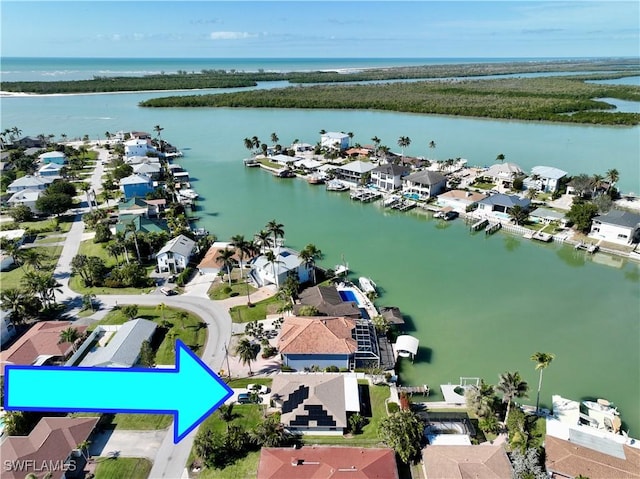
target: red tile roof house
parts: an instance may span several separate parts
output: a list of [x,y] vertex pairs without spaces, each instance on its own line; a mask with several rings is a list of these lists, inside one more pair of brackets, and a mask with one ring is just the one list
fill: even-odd
[[57,417],[45,417],[40,420],[36,426],[28,436],[10,436],[5,439],[0,446],[0,455],[2,459],[2,467],[0,476],[4,479],[23,479],[30,473],[34,473],[38,478],[42,478],[51,472],[54,479],[62,477],[69,479],[84,477],[85,458],[77,446],[88,439],[98,421],[98,417],[83,418]]
[[283,448],[262,448],[258,470],[257,479],[339,479],[343,478],[354,479],[399,479],[394,450],[384,448],[331,447],[321,446],[305,446],[299,449]]
[[31,365],[35,363],[42,364],[46,361],[62,360],[72,354],[73,350],[73,345],[68,342],[58,344],[61,332],[69,327],[75,327],[81,335],[86,330],[87,326],[75,326],[74,323],[67,321],[48,321],[36,323],[7,350],[0,352],[0,363],[2,366],[1,374],[4,375],[4,364]]

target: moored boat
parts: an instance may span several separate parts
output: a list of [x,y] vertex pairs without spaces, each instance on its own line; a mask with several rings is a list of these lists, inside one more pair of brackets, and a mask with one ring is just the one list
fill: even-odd
[[587,415],[592,426],[612,432],[616,434],[620,432],[621,422],[617,408],[606,399],[598,399],[595,401],[583,401],[582,404],[586,409]]
[[365,294],[370,293],[377,293],[376,289],[377,285],[370,278],[364,277],[360,277],[358,281],[359,281],[359,283],[360,287]]
[[326,181],[325,180],[323,176],[318,174],[314,174],[307,176],[307,182],[310,184],[322,184]]
[[338,180],[331,180],[326,183],[326,190],[329,191],[346,191],[350,189],[349,186],[342,182]]

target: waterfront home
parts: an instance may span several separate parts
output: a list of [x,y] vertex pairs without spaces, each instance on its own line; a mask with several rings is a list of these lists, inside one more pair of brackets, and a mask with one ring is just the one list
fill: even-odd
[[125,322],[120,326],[105,346],[96,348],[92,350],[85,356],[80,364],[81,367],[101,367],[130,368],[136,365],[139,359],[141,348],[144,341],[151,342],[153,336],[157,327],[155,322],[140,318]]
[[50,178],[52,180],[61,178],[61,172],[64,166],[56,163],[47,163],[42,166],[37,170],[36,174],[37,176]]
[[126,201],[118,203],[118,215],[140,215],[146,217],[157,217],[161,211],[163,211],[167,201],[163,199],[148,200],[138,197],[133,197]]
[[543,207],[539,207],[532,211],[531,211],[529,216],[530,220],[536,223],[541,223],[548,224],[552,222],[557,222],[565,226],[568,220],[564,214],[560,212]]
[[323,373],[317,374],[277,374],[273,380],[271,397],[276,407],[281,410],[280,422],[289,430],[294,433],[318,435],[342,435],[348,425],[347,412],[360,413],[359,392],[357,378],[351,375]]
[[514,179],[521,176],[524,176],[524,172],[520,166],[514,163],[505,163],[495,164],[482,174],[483,177],[488,178],[497,185],[501,185],[506,188],[511,188]]
[[193,252],[196,245],[195,241],[183,235],[180,235],[168,241],[162,249],[158,252],[156,256],[159,272],[163,272],[178,273],[186,269]]
[[299,303],[294,305],[294,314],[299,315],[301,308],[308,306],[314,307],[320,315],[327,316],[339,316],[353,318],[361,318],[361,312],[357,305],[354,301],[345,301],[340,295],[335,286],[313,286],[304,290],[298,295]]
[[72,354],[75,346],[69,342],[59,343],[61,332],[70,327],[76,328],[81,335],[86,330],[87,326],[76,325],[68,321],[47,321],[36,323],[10,346],[7,350],[0,352],[0,362],[3,366],[2,374],[4,374],[4,365],[8,364],[29,365],[37,365],[52,364],[62,361]]
[[593,238],[623,245],[630,245],[640,242],[640,214],[614,209],[605,214],[598,215],[593,218],[591,229],[589,236]]
[[128,228],[133,228],[136,233],[166,232],[170,231],[165,222],[158,221],[139,215],[125,214],[118,216],[118,221],[116,224],[116,232],[124,232],[128,234]]
[[7,200],[7,204],[11,207],[22,205],[28,207],[32,213],[36,214],[40,213],[36,206],[36,203],[42,193],[42,190],[34,189],[26,189],[15,193]]
[[296,274],[300,283],[304,283],[310,280],[310,270],[299,257],[299,253],[291,248],[272,248],[275,258],[275,262],[268,262],[266,255],[261,255],[254,259],[252,263],[251,277],[259,287],[271,284],[278,286],[282,284],[290,274]]
[[51,151],[40,154],[38,158],[41,162],[46,165],[46,164],[53,163],[61,166],[65,164],[67,161],[65,154],[63,152],[55,151]]
[[290,479],[298,477],[336,479],[342,477],[350,477],[356,479],[399,479],[394,450],[387,448],[369,448],[309,445],[294,449],[288,448],[276,448],[266,447],[261,449],[257,475],[257,479]]
[[484,218],[492,218],[500,220],[511,220],[509,215],[514,206],[519,206],[527,211],[530,206],[530,200],[516,195],[496,194],[488,197],[478,202],[478,207],[474,215]]
[[372,150],[367,148],[362,147],[360,148],[351,148],[347,149],[344,153],[349,157],[355,158],[356,157],[368,157],[372,154]]
[[[160,165],[160,158],[156,157],[140,156],[132,156],[128,157],[125,157],[124,160],[125,163],[133,166],[134,165],[145,163],[156,164]],[[174,165],[168,165],[169,169]],[[177,164],[176,167],[180,168]]]
[[437,201],[437,205],[443,208],[448,207],[459,213],[464,213],[467,209],[471,207],[487,197],[487,195],[478,192],[459,190],[455,189],[438,195]]
[[[3,479],[23,479],[33,474],[34,477],[53,477],[69,479],[85,478],[86,452],[79,449],[78,445],[85,443],[92,433],[100,418],[96,417],[43,417],[27,436],[8,436],[0,446],[0,452],[4,465],[2,475]],[[75,386],[86,387],[82,385],[67,385],[70,389]],[[48,471],[53,472],[52,476],[44,475]]]
[[[223,263],[218,258],[223,250],[228,249],[235,252],[232,258],[234,266],[239,265],[240,257],[234,246],[227,242],[215,242],[210,247],[200,262],[197,266],[198,271],[202,274],[218,274],[222,269],[225,274],[226,272]],[[245,256],[244,259],[244,264],[247,264],[251,259]]]
[[341,151],[347,149],[349,146],[349,141],[350,139],[348,135],[344,133],[334,132],[327,132],[321,135],[320,144],[321,148],[324,148],[330,150],[337,150]]
[[357,184],[361,184],[367,179],[369,173],[376,168],[376,165],[369,162],[365,162],[360,160],[355,160],[344,165],[338,166],[335,171],[338,179]]
[[323,164],[322,162],[312,159],[298,159],[294,163],[294,167],[299,169],[303,169],[309,171],[317,171]]
[[421,170],[404,177],[402,181],[403,184],[402,189],[403,194],[415,196],[422,200],[426,200],[439,194],[446,188],[446,177],[439,172],[426,170]]
[[423,449],[422,455],[423,469],[426,479],[465,479],[469,478],[482,479],[509,478],[513,477],[513,470],[505,449],[503,445],[431,445]]
[[27,148],[25,149],[34,148],[41,149],[45,147],[45,139],[31,136],[26,136],[12,142],[12,146],[15,148]]
[[523,181],[525,188],[545,192],[550,192],[552,193],[558,191],[560,184],[560,180],[568,174],[567,172],[554,167],[544,166],[534,166],[531,171],[531,175]]
[[144,163],[137,164],[133,166],[133,174],[144,175],[151,178],[152,180],[156,180],[160,177],[161,167],[159,163],[143,162]]
[[151,178],[145,175],[134,174],[121,179],[119,185],[125,200],[128,200],[134,196],[145,197],[147,193],[151,193],[154,189],[153,182]]
[[278,343],[278,348],[282,356],[283,364],[297,370],[314,367],[324,368],[330,366],[345,368],[363,367],[372,364],[379,365],[380,360],[378,344],[374,329],[370,321],[341,317],[287,317],[284,321]]
[[393,191],[401,188],[403,178],[410,174],[411,170],[409,167],[388,163],[377,166],[371,172],[371,182],[381,190],[389,191]]
[[269,161],[284,166],[292,165],[293,163],[302,159],[302,158],[290,156],[285,154],[276,154],[268,158]]
[[25,175],[25,176],[18,178],[8,185],[7,190],[8,193],[15,193],[19,191],[26,190],[43,190],[53,181],[52,178],[40,177],[35,176],[31,175]]
[[124,143],[125,155],[126,157],[139,156],[147,156],[148,153],[156,153],[156,149],[152,146],[150,140],[146,139],[134,139],[129,140]]
[[11,321],[11,311],[6,310],[0,308],[0,345],[3,346],[11,340],[12,340],[16,333],[16,329]]

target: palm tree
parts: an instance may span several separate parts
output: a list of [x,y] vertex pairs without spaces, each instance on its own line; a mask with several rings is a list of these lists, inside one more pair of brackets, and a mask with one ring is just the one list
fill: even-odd
[[243,141],[244,141],[244,145],[246,149],[248,149],[250,153],[253,153],[253,149],[254,145],[253,141],[250,138],[246,137],[245,137]]
[[497,161],[504,162],[505,158],[505,155],[501,153],[497,155],[496,160]]
[[402,161],[404,158],[404,149],[410,145],[411,143],[411,139],[407,136],[401,136],[398,140],[398,146],[400,146],[402,150]]
[[266,251],[266,248],[273,246],[271,238],[271,233],[266,230],[261,230],[255,234],[255,238],[260,247],[260,252],[263,253]]
[[274,132],[272,132],[270,137],[272,142],[274,146],[278,143],[279,139],[276,133]]
[[166,304],[164,303],[159,303],[156,307],[155,309],[161,313],[161,318],[163,322],[165,319],[165,312],[167,308]]
[[529,215],[528,211],[520,205],[515,205],[508,210],[509,217],[517,224],[515,225],[520,225],[524,223],[527,219]]
[[287,431],[277,415],[273,415],[268,417],[261,423],[255,427],[252,433],[252,437],[255,442],[262,447],[281,447],[285,446],[290,442],[292,438],[291,434]]
[[381,142],[380,138],[379,138],[376,136],[375,136],[371,138],[371,139],[374,144],[374,156],[378,157],[377,156],[377,151],[379,146]]
[[84,440],[76,446],[78,450],[80,450],[81,453],[85,459],[86,460],[90,459],[89,458],[88,449],[91,443],[92,442],[88,440]]
[[428,145],[429,148],[435,150],[436,146],[436,142],[433,140],[431,140]]
[[80,190],[84,192],[86,195],[87,201],[89,208],[90,212],[93,212],[93,208],[92,203],[90,196],[91,185],[87,182],[83,182],[80,186]]
[[494,411],[493,407],[494,401],[494,390],[493,386],[486,384],[483,379],[478,386],[474,385],[469,387],[466,391],[465,394],[467,405],[478,417],[483,418],[491,416]]
[[529,388],[527,382],[522,380],[518,372],[510,373],[512,372],[507,372],[500,374],[498,384],[495,389],[503,393],[503,402],[507,403],[507,408],[505,416],[505,423],[508,421],[511,403],[514,398],[528,397],[527,393]]
[[347,134],[349,138],[349,147],[351,146],[351,142],[354,136],[354,133],[352,132],[348,132]]
[[542,384],[543,376],[543,370],[547,368],[555,357],[555,355],[551,353],[537,352],[532,355],[530,359],[536,363],[535,369],[539,371],[539,381],[537,393],[536,404],[536,414],[539,409],[539,404],[540,392]]
[[220,406],[218,410],[220,418],[226,423],[228,429],[230,423],[234,418],[233,409],[234,403],[229,403],[231,404],[224,404]]
[[235,248],[235,252],[237,253],[239,258],[241,279],[243,278],[243,272],[244,270],[243,263],[245,256],[249,251],[248,241],[244,237],[244,235],[235,235],[231,237],[231,245]]
[[235,253],[234,251],[226,247],[225,249],[219,252],[215,260],[222,263],[222,265],[227,271],[229,286],[231,286],[231,271],[234,265],[233,257]]
[[278,237],[284,238],[284,231],[283,226],[285,225],[278,223],[275,219],[268,222],[266,226],[267,231],[268,231],[272,234],[274,239],[273,246],[277,246],[278,242]]
[[60,332],[58,344],[68,343],[67,342],[72,344],[72,349],[75,354],[76,348],[76,341],[81,338],[79,331],[75,328],[70,326]]
[[594,194],[602,185],[602,183],[604,179],[603,175],[595,174],[592,176],[593,188]]
[[92,293],[87,293],[82,296],[82,298],[83,308],[86,309],[91,308],[92,312],[95,312],[93,300],[96,299],[96,295]]
[[276,272],[276,264],[281,263],[282,263],[274,253],[272,250],[268,250],[265,254],[265,259],[266,257],[267,262],[272,264],[274,280],[277,289],[279,286],[279,280],[278,276]]
[[611,169],[606,172],[606,177],[610,184],[609,189],[615,185],[619,179],[619,173],[617,169]]
[[251,369],[251,362],[257,358],[258,350],[255,346],[249,339],[243,337],[238,343],[235,349],[235,352],[239,357],[242,363],[248,365],[249,369],[249,375],[252,375],[253,373]]
[[139,247],[137,237],[137,231],[136,226],[133,221],[132,221],[125,226],[125,233],[132,233],[133,238],[136,251],[136,254],[138,262],[140,263],[141,259]]
[[36,315],[41,306],[40,301],[33,293],[16,288],[4,288],[0,290],[0,299],[4,309],[10,311],[9,319],[13,325],[19,325],[25,323],[27,319]]
[[175,313],[174,317],[179,321],[183,330],[185,329],[185,321],[188,319],[189,315],[186,311],[180,310]]
[[308,244],[300,253],[299,257],[303,262],[307,269],[311,269],[314,285],[316,282],[316,273],[315,269],[316,261],[322,258],[323,254],[316,246],[312,244]]
[[155,125],[154,127],[154,131],[155,131],[157,135],[158,141],[160,147],[160,151],[163,152],[164,150],[163,142],[161,138],[161,132],[165,129],[159,125]]
[[319,132],[320,135],[323,135],[327,133],[325,129],[321,129]]

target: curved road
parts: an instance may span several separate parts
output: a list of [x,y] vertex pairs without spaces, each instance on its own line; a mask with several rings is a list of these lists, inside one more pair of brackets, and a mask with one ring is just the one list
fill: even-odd
[[[220,371],[225,355],[225,346],[229,344],[232,331],[232,321],[227,308],[208,299],[189,295],[169,297],[154,295],[101,295],[96,298],[102,303],[103,309],[110,309],[117,305],[136,304],[146,306],[154,306],[160,303],[189,311],[200,317],[206,324],[208,329],[207,340],[201,358],[214,372]],[[81,214],[89,211],[88,206],[83,206],[78,211],[64,244],[62,252],[53,274],[61,285],[61,292],[56,295],[57,301],[67,304],[71,311],[71,315],[81,307],[81,296],[69,288],[69,280],[71,273],[71,260],[77,254],[84,230]],[[173,427],[170,426],[160,447],[157,452],[149,477],[153,479],[165,478],[176,479],[187,477],[185,467],[194,439],[197,433],[197,428],[177,444],[173,444]],[[97,194],[101,189],[101,177],[103,173],[103,165],[99,161],[90,180]],[[108,151],[99,149],[99,160],[108,158]]]

